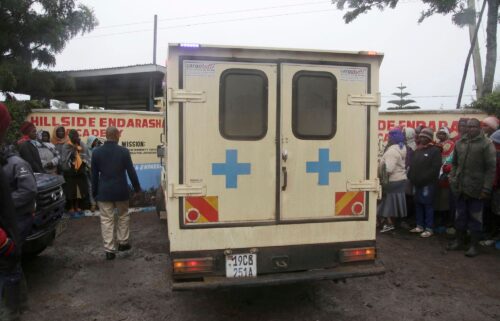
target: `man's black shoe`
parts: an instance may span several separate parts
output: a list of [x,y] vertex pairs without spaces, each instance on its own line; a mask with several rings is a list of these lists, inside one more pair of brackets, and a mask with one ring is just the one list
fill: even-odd
[[111,260],[115,259],[116,256],[115,253],[110,252],[106,252],[106,260]]
[[126,251],[131,249],[131,245],[128,243],[124,243],[126,244],[119,244],[118,247],[118,251]]

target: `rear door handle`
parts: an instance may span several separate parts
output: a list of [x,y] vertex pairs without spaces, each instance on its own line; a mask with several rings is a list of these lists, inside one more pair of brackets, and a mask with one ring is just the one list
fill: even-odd
[[287,171],[286,166],[283,166],[282,169],[284,179],[284,183],[281,189],[283,191],[285,191],[287,187]]

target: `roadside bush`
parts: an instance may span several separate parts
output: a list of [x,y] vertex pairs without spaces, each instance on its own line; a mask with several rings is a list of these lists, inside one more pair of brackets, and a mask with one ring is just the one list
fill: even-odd
[[470,108],[479,109],[485,112],[489,115],[494,115],[499,118],[500,118],[500,92],[494,92],[484,97],[483,97],[467,106],[466,107],[466,108]]
[[4,103],[8,109],[12,119],[12,121],[8,130],[6,138],[6,144],[14,144],[22,135],[19,129],[21,125],[27,118],[32,109],[42,108],[41,102],[33,101],[9,101]]

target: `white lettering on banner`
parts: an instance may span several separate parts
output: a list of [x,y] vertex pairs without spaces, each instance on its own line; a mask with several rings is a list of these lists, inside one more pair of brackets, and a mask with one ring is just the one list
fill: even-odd
[[340,72],[340,76],[341,80],[346,81],[357,81],[366,82],[367,80],[367,68],[365,67],[341,67]]
[[215,63],[192,62],[191,62],[187,62],[186,64],[185,62],[185,74],[188,76],[211,76],[215,75]]
[[161,169],[161,165],[158,163],[154,163],[150,164],[137,164],[134,166],[136,171],[149,170]]

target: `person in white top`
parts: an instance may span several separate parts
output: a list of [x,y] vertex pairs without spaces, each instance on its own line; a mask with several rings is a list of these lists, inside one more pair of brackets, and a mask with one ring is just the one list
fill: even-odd
[[395,218],[399,218],[406,217],[407,211],[405,197],[405,190],[407,178],[405,164],[406,154],[407,154],[404,135],[400,128],[394,128],[389,133],[389,137],[388,144],[382,157],[379,164],[379,175],[383,184],[383,197],[377,208],[377,217],[386,221],[380,232],[384,233],[395,229]]

